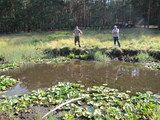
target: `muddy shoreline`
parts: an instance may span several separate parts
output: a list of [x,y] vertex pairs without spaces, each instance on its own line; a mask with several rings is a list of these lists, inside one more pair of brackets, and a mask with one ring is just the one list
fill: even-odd
[[[104,54],[109,57],[113,60],[118,59],[116,60],[127,62],[139,62],[139,61],[135,56],[141,53],[148,53],[149,55],[150,56],[154,58],[156,62],[160,60],[160,51],[151,51],[137,50],[121,49],[115,48],[115,49],[99,48],[83,49],[85,48],[74,48],[72,49],[68,47],[63,47],[65,48],[55,49],[45,49],[43,53],[44,53],[46,58],[50,58],[60,56],[65,56],[65,57],[69,55],[71,54],[69,53],[72,53],[76,55],[91,54],[92,54],[98,51],[102,52]],[[93,57],[89,57],[88,60],[94,60],[94,58]],[[81,57],[78,59],[82,59]]]
[[[111,49],[103,48],[97,48],[99,47],[91,48],[78,48],[62,47],[64,48],[60,48],[50,49],[50,48],[43,50],[43,52],[44,56],[42,57],[40,61],[44,61],[44,64],[46,60],[49,61],[54,58],[63,57],[71,59],[86,60],[95,60],[94,55],[96,52],[100,52],[111,60],[118,61],[128,62],[133,63],[142,63],[142,61],[136,56],[142,53],[149,55],[148,57],[150,57],[154,59],[150,61],[150,60],[143,61],[143,65],[145,63],[159,63],[160,61],[160,51],[141,50],[139,50],[123,49],[115,48]],[[8,66],[9,68],[11,67],[12,69],[15,65],[10,64],[8,61],[6,61],[5,57],[1,56],[0,57],[0,65]],[[39,60],[35,60],[36,64]],[[0,69],[4,69],[2,68],[4,67],[0,66]],[[72,54],[75,56],[70,56]],[[85,58],[84,56],[85,54]],[[159,68],[160,70],[160,67]]]

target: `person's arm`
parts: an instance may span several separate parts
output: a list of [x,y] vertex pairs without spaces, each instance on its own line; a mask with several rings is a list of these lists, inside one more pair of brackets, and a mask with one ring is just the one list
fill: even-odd
[[119,34],[119,30],[118,28],[116,32]]
[[112,31],[112,36],[113,34],[113,29]]
[[120,36],[119,32],[120,32],[118,28],[117,33],[119,38]]
[[73,32],[73,36],[75,36],[75,29]]
[[112,35],[114,36],[116,34],[115,30],[112,30]]
[[81,33],[82,34],[83,34],[82,30]]
[[80,34],[83,34],[83,32],[79,29]]
[[82,30],[81,33],[82,34],[83,34]]

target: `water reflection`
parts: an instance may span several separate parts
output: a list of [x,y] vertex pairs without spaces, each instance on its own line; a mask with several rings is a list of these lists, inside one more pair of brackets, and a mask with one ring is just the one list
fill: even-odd
[[131,76],[134,77],[138,77],[140,73],[140,70],[136,68],[132,71]]
[[11,91],[21,91],[19,88],[21,88],[23,93],[24,92],[34,90],[39,88],[43,88],[50,87],[58,83],[59,82],[71,82],[85,84],[83,85],[90,86],[97,85],[108,84],[109,87],[116,88],[122,91],[131,90],[132,92],[141,91],[152,91],[156,93],[160,93],[160,72],[141,68],[137,65],[133,64],[118,62],[112,62],[108,63],[100,62],[95,62],[78,61],[74,62],[61,64],[57,64],[49,65],[48,64],[24,65],[24,67],[15,70],[11,70],[0,74],[3,74],[11,76],[16,79],[20,79],[23,83],[22,87],[21,85],[17,90],[17,87],[14,88],[9,92],[14,93]]

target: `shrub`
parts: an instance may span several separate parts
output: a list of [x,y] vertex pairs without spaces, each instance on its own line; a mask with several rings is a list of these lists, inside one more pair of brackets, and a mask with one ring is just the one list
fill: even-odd
[[139,53],[136,57],[139,61],[143,62],[150,61],[154,61],[154,58],[152,57],[147,53],[141,53],[143,52]]
[[99,51],[97,51],[96,53],[95,51],[94,58],[95,60],[100,61],[108,61],[109,59],[110,58],[106,56],[106,55]]

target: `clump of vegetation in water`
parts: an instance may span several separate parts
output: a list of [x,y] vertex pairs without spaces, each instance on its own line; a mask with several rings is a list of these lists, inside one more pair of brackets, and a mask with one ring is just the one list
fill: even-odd
[[143,52],[140,53],[135,57],[141,62],[154,61],[154,58],[147,53],[141,53]]
[[153,70],[160,70],[160,63],[150,62],[152,63],[146,63],[145,66],[146,67]]
[[89,60],[103,61],[109,61],[110,59],[110,58],[100,51],[95,51],[97,52],[91,51],[87,51],[87,53],[85,53],[78,55],[73,54],[75,53],[70,53],[68,56],[68,58],[73,59]]
[[13,69],[19,66],[15,63],[8,63],[6,64],[0,64],[0,70],[3,71],[10,69]]
[[9,77],[10,76],[0,76],[0,92],[4,91],[11,87],[17,83],[17,80],[14,79]]
[[[143,119],[152,119],[157,118],[159,117],[154,115],[158,113],[158,112],[160,108],[160,105],[154,95],[150,92],[144,93],[145,94],[139,93],[135,95],[129,95],[128,93],[120,92],[116,89],[111,89],[104,85],[102,86],[94,86],[90,88],[86,89],[83,85],[78,84],[66,83],[59,83],[59,84],[50,88],[46,90],[40,90],[34,91],[30,94],[26,94],[19,97],[7,98],[4,100],[0,101],[0,109],[2,112],[9,111],[19,114],[19,112],[27,112],[29,113],[31,107],[38,106],[52,107],[69,100],[80,97],[84,97],[84,99],[78,101],[73,103],[71,103],[65,106],[60,110],[63,114],[56,119],[64,119],[83,118],[99,120],[108,119],[118,120],[120,119],[125,120],[132,119],[136,120]],[[54,113],[54,117],[56,116],[56,113]]]
[[[90,56],[91,55],[84,53],[86,54],[75,55],[74,53],[70,53],[68,56],[69,59],[75,59],[86,60],[90,60]],[[91,58],[92,60],[93,58],[94,57]]]
[[110,58],[106,56],[106,55],[99,51],[97,51],[96,53],[95,51],[94,58],[95,60],[100,61],[109,61],[110,59]]

